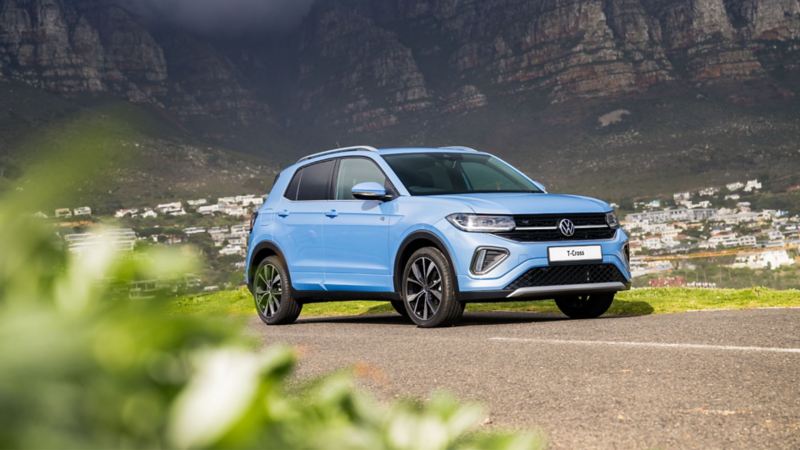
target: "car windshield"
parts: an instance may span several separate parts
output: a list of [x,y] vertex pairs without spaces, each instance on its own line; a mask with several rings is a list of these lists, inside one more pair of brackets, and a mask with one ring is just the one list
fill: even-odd
[[411,195],[438,195],[476,193],[516,192],[541,193],[540,189],[529,180],[507,164],[492,156],[483,154],[447,153],[407,153],[401,154],[383,155],[386,161],[405,186]]

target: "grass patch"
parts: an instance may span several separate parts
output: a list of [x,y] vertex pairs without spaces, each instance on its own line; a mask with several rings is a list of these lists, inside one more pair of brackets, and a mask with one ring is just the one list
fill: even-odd
[[[645,288],[619,293],[608,314],[617,315],[639,315],[683,312],[693,310],[728,309],[747,309],[769,307],[800,307],[800,290],[775,290],[764,288],[738,289]],[[206,295],[180,298],[173,303],[172,308],[175,313],[239,316],[250,316],[254,314],[253,300],[246,288],[224,291]],[[364,301],[352,301],[308,304],[304,306],[302,316],[333,316],[358,315],[393,312],[392,307],[386,302]],[[558,310],[553,301],[529,301],[525,302],[482,303],[469,304],[466,311],[514,311],[537,312],[557,312]]]

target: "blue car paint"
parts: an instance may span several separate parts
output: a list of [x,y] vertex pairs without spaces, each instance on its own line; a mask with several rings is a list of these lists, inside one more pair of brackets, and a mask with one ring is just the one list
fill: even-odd
[[[499,214],[605,213],[613,209],[601,200],[581,196],[544,193],[484,193],[449,195],[411,196],[381,155],[401,153],[459,153],[467,150],[419,148],[382,149],[378,152],[357,150],[304,160],[283,170],[261,208],[249,237],[245,279],[249,286],[254,253],[260,244],[267,243],[282,254],[290,274],[292,287],[298,291],[360,292],[395,293],[394,272],[402,243],[410,236],[420,232],[436,237],[446,251],[453,265],[459,292],[500,291],[531,268],[548,265],[547,248],[556,246],[601,245],[604,262],[615,265],[629,282],[631,277],[623,249],[629,238],[620,227],[612,239],[594,240],[539,242],[519,242],[491,234],[460,231],[445,218],[454,213]],[[357,200],[291,201],[282,196],[296,170],[306,165],[325,160],[352,156],[367,157],[378,165],[397,190],[399,196],[389,201]],[[469,269],[476,248],[482,246],[502,247],[509,250],[509,257],[488,273],[478,276]]]

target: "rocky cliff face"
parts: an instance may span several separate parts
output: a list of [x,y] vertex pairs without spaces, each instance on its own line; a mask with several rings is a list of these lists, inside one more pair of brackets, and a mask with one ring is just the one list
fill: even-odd
[[[225,117],[239,123],[255,124],[263,120],[308,124],[355,133],[383,130],[434,114],[467,114],[501,103],[555,105],[641,94],[660,85],[734,84],[755,81],[774,86],[783,95],[793,95],[780,84],[800,70],[800,0],[320,0],[294,33],[278,45],[286,48],[281,62],[249,41],[245,56],[229,54],[209,39],[173,33],[165,35],[153,31],[127,10],[107,0],[0,0],[0,76],[68,95],[79,92],[111,92],[136,102],[146,102],[174,111],[180,118]],[[283,72],[281,84],[260,72],[266,67]]]
[[[637,94],[663,83],[725,83],[761,79],[771,82],[774,71],[797,70],[800,26],[800,2],[793,0],[367,0],[342,6],[340,2],[321,3],[305,22],[306,36],[303,46],[302,90],[316,98],[326,98],[327,86],[334,86],[338,98],[346,98],[337,111],[358,128],[378,127],[404,120],[397,112],[407,108],[409,99],[414,100],[412,110],[462,111],[483,107],[504,96],[519,99],[545,97],[549,103]],[[363,96],[340,82],[327,83],[314,77],[324,69],[329,80],[353,80],[353,86],[383,86],[380,96]],[[359,54],[357,49],[377,49],[399,56]],[[305,110],[314,110],[315,102],[304,102]],[[319,60],[318,54],[330,55],[332,60]],[[373,112],[386,111],[390,120]]]
[[187,39],[157,38],[140,19],[116,3],[100,0],[65,1],[61,0],[0,0],[0,77],[25,83],[51,91],[69,94],[85,92],[105,92],[117,94],[133,102],[148,103],[173,110],[183,117],[200,116],[220,116],[233,111],[240,120],[246,120],[264,110],[263,105],[255,105],[248,100],[251,96],[238,82],[231,64],[209,46]]

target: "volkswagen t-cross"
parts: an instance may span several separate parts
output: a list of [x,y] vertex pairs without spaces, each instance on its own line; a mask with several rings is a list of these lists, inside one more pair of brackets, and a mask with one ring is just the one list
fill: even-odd
[[609,204],[592,198],[547,193],[542,185],[493,155],[464,147],[376,149],[365,145],[331,150],[307,156],[279,174],[265,202],[252,219],[245,275],[259,315],[266,324],[285,324],[295,321],[305,303],[336,300],[389,300],[396,311],[422,328],[453,324],[461,317],[466,302],[553,299],[563,313],[572,318],[593,318],[608,310],[616,292],[630,288],[628,240]]

